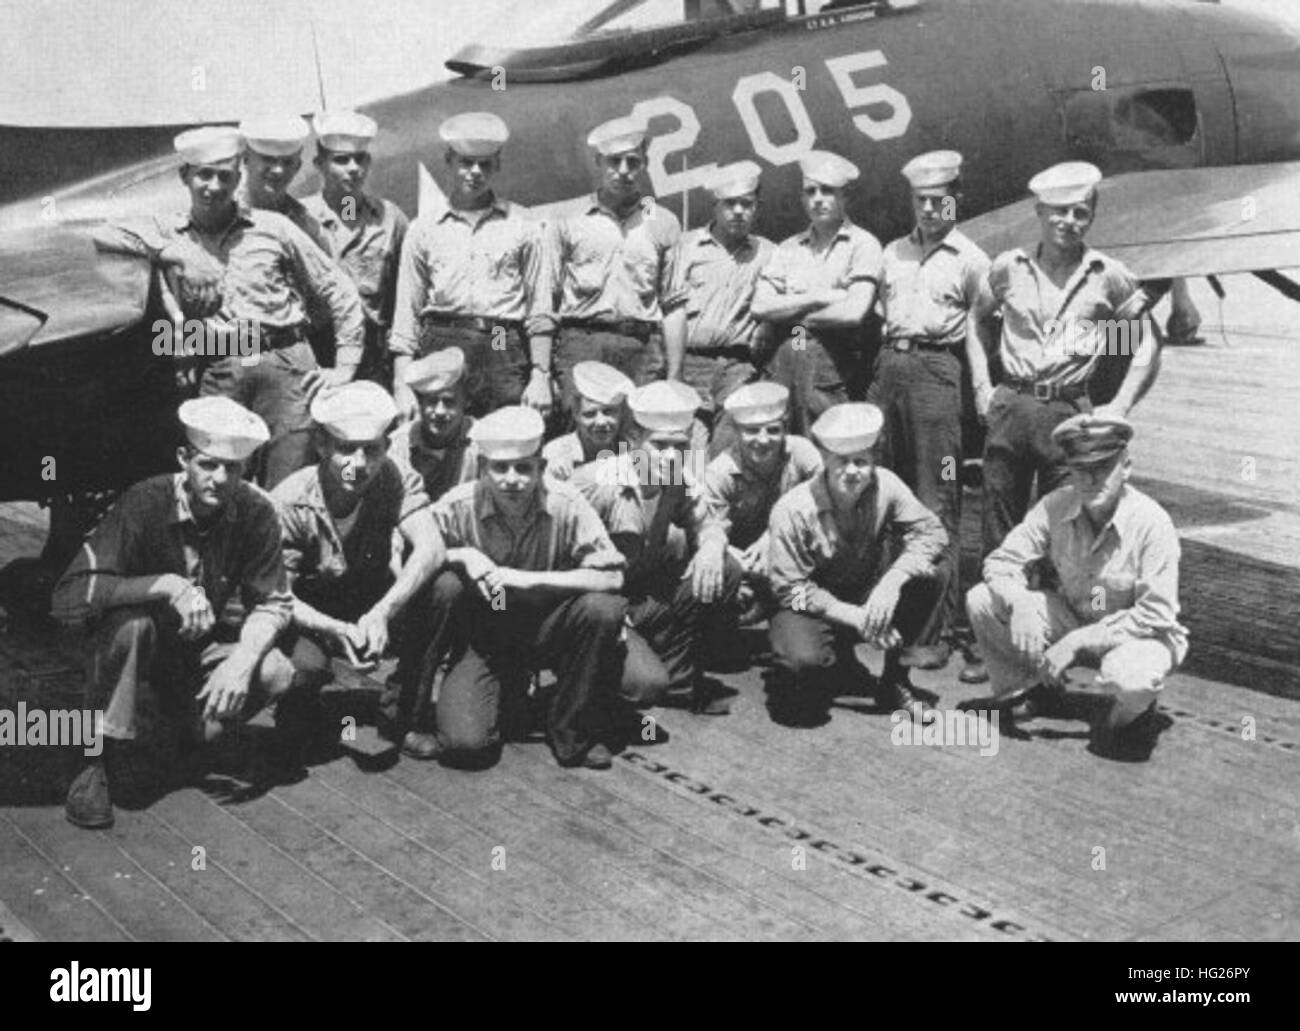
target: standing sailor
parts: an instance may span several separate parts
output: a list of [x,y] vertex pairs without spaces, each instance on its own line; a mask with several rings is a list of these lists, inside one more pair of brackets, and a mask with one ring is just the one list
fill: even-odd
[[405,214],[392,202],[368,193],[364,187],[371,165],[370,147],[378,128],[371,118],[349,111],[319,113],[312,122],[319,141],[314,162],[322,180],[322,191],[303,199],[303,206],[319,225],[330,254],[357,286],[366,320],[365,340],[358,378],[374,381],[388,389],[391,384],[388,332],[392,322],[399,259],[408,224]]
[[390,339],[399,409],[408,417],[414,417],[417,402],[402,378],[407,365],[423,355],[455,346],[464,352],[471,414],[482,415],[503,406],[524,403],[545,411],[550,408],[551,342],[553,327],[539,227],[518,206],[496,195],[492,185],[502,166],[502,151],[510,135],[504,121],[490,113],[470,112],[453,116],[442,123],[438,134],[447,147],[444,160],[452,176],[452,192],[445,203],[419,215],[411,227],[402,250],[393,327]]
[[723,407],[728,396],[756,376],[755,356],[764,353],[771,324],[757,321],[750,310],[758,277],[775,249],[772,242],[751,232],[758,212],[760,167],[750,160],[721,168],[710,185],[715,198],[714,217],[709,225],[685,233],[679,243],[671,282],[663,301],[667,378],[682,380],[701,394],[712,456],[721,453],[735,437]]
[[[240,135],[230,128],[206,127],[181,133],[174,142],[182,161],[179,175],[190,192],[188,212],[158,217],[142,225],[122,224],[98,229],[95,239],[99,248],[144,256],[165,270],[178,269],[176,293],[187,317],[203,319],[207,339],[251,338],[258,346],[251,356],[228,352],[205,365],[200,381],[200,394],[227,396],[249,408],[267,423],[271,439],[258,457],[259,481],[269,488],[311,461],[309,400],[317,390],[350,382],[360,361],[364,324],[359,296],[353,284],[308,237],[282,215],[238,203],[235,192],[240,180]],[[335,368],[319,369],[307,336],[306,302],[313,301],[329,313],[338,347]]]
[[319,222],[302,202],[288,192],[302,165],[302,151],[309,134],[308,124],[298,115],[269,115],[245,119],[240,125],[239,130],[243,143],[243,160],[245,175],[239,201],[249,208],[277,212],[290,220],[328,255],[329,242]]
[[596,190],[581,213],[551,223],[547,232],[547,258],[552,294],[557,298],[560,329],[555,368],[558,382],[567,395],[572,392],[571,370],[579,361],[598,360],[616,368],[640,386],[656,378],[663,367],[663,310],[661,302],[672,280],[675,249],[681,233],[677,216],[640,191],[640,177],[647,160],[647,125],[634,118],[618,118],[595,127],[586,139],[593,156]]
[[945,556],[947,588],[932,625],[924,629],[909,658],[915,666],[928,669],[943,668],[951,652],[947,637],[960,611],[959,579],[962,436],[962,354],[973,365],[985,366],[981,342],[970,318],[990,263],[983,251],[955,227],[961,195],[961,154],[940,150],[913,158],[901,169],[910,184],[915,229],[885,248],[880,295],[884,314],[883,342],[867,398],[881,408],[885,421],[882,436],[882,464],[898,475],[925,507],[939,516],[949,539]]
[[771,364],[772,377],[792,391],[792,431],[806,435],[814,421],[832,405],[864,399],[868,384],[869,370],[864,324],[874,304],[883,255],[877,238],[847,219],[846,190],[860,175],[855,165],[836,154],[813,150],[801,160],[803,205],[810,228],[784,240],[761,274],[752,306],[753,316],[776,323],[774,338],[781,341]]

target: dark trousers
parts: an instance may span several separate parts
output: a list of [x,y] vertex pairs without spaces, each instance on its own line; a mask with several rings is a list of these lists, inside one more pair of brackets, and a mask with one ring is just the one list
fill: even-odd
[[617,594],[591,592],[557,599],[539,592],[508,592],[503,607],[493,607],[458,573],[447,569],[434,580],[432,598],[434,617],[455,642],[451,667],[442,684],[436,708],[437,736],[445,758],[452,763],[479,764],[492,760],[501,745],[500,718],[503,704],[518,704],[527,687],[529,671],[542,666],[554,667],[557,681],[546,712],[547,736],[556,758],[563,766],[579,763],[589,749],[608,734],[609,702],[619,678],[626,600]]
[[480,417],[501,407],[518,405],[527,383],[530,359],[526,342],[518,329],[502,325],[487,330],[440,325],[434,320],[427,319],[422,322],[420,332],[420,351],[422,356],[454,346],[463,350],[466,361],[464,379],[469,413]]
[[[221,625],[205,640],[193,642],[179,638],[179,620],[170,609],[159,605],[118,607],[108,610],[93,628],[87,663],[88,707],[104,711],[103,734],[110,739],[133,740],[138,736],[141,713],[158,716],[201,741],[215,736],[221,726],[202,718],[204,703],[195,698],[212,673],[230,656],[237,644],[238,629]],[[254,671],[244,708],[226,721],[235,722],[249,717],[273,700],[282,703],[291,690],[303,685],[283,652],[273,648]]]
[[567,410],[573,401],[572,367],[579,362],[590,360],[606,363],[624,373],[639,387],[660,377],[665,364],[662,339],[658,332],[646,338],[584,326],[563,326],[559,332],[554,359],[554,370]]
[[1068,474],[1063,452],[1052,440],[1051,433],[1058,424],[1077,413],[1092,410],[1086,395],[1070,400],[1039,401],[1031,395],[1019,393],[1007,387],[997,387],[988,412],[983,468],[983,489],[982,552],[986,555],[998,547],[1006,536],[1024,517],[1028,509],[1030,494],[1036,477],[1038,497],[1044,496],[1064,484]]
[[[852,657],[858,638],[852,631],[817,616],[782,608],[770,620],[770,638],[776,667],[788,674],[796,690],[803,694],[829,694],[839,687],[842,675],[853,670]],[[883,679],[902,675],[901,654],[903,649],[915,643],[923,629],[931,622],[944,592],[943,579],[912,579],[902,588],[892,624],[902,638],[901,645],[886,652]]]
[[705,627],[719,622],[719,615],[731,607],[741,581],[741,568],[734,558],[727,556],[722,593],[707,605],[696,598],[689,579],[662,577],[650,592],[633,596],[628,603],[627,651],[621,684],[621,695],[638,708],[656,705],[668,691],[693,688],[699,672],[700,653]]
[[265,351],[246,359],[235,356],[216,359],[202,374],[199,391],[201,396],[219,395],[228,397],[252,411],[266,422],[270,439],[259,451],[252,477],[267,490],[274,488],[284,478],[315,460],[311,439],[311,421],[304,381],[306,374],[318,367],[311,345],[304,341]]
[[812,424],[829,408],[837,404],[865,399],[870,369],[864,348],[866,339],[865,331],[848,331],[816,335],[796,326],[796,332],[782,342],[772,360],[770,370],[771,378],[790,389],[790,432],[806,436]]
[[917,642],[924,645],[936,643],[960,615],[960,540],[962,431],[961,420],[961,361],[951,350],[919,349],[900,352],[887,347],[880,352],[866,400],[880,407],[885,418],[880,447],[880,462],[898,475],[924,505],[939,517],[949,538],[943,560],[948,585],[931,625],[923,627]]
[[701,412],[709,436],[707,446],[710,459],[721,453],[739,438],[731,416],[725,412],[723,406],[726,399],[740,387],[753,379],[757,373],[748,348],[738,347],[725,350],[695,351],[687,350],[683,360],[682,380],[699,393],[704,402]]
[[[390,645],[397,653],[397,666],[380,701],[380,709],[392,725],[407,729],[430,730],[431,688],[438,666],[450,647],[445,628],[438,621],[432,602],[432,584],[427,584],[415,593],[390,624]],[[338,619],[354,623],[384,595],[394,582],[391,572],[385,568],[365,577],[351,577],[321,584],[301,580],[294,588],[299,597],[317,610]],[[322,684],[330,679],[332,658],[341,653],[335,642],[294,627],[281,636],[280,643],[302,680]]]

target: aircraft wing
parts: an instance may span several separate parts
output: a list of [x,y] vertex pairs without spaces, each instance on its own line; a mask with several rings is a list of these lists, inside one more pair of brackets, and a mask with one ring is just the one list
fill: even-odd
[[[1126,264],[1139,279],[1216,275],[1300,267],[1300,161],[1272,164],[1149,171],[1120,174],[1101,183],[1097,216],[1088,238],[1091,245]],[[1039,230],[1032,197],[963,222],[962,230],[991,255],[1038,240]]]
[[150,266],[146,260],[96,251],[86,225],[54,222],[0,231],[0,359],[23,348],[112,333],[136,323],[144,315],[150,288]]

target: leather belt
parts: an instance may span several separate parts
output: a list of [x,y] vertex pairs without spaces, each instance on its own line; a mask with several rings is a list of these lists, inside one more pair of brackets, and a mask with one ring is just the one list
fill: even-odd
[[1032,395],[1038,401],[1045,402],[1056,400],[1072,400],[1084,395],[1087,391],[1087,382],[1077,383],[1063,386],[1056,383],[1010,378],[1005,378],[1000,384],[1019,393]]
[[928,350],[946,352],[951,351],[954,345],[936,341],[928,337],[894,337],[889,339],[888,344],[891,349],[898,352],[904,353],[914,350]]
[[562,324],[564,328],[572,328],[581,329],[597,332],[604,332],[634,337],[643,341],[648,341],[656,328],[656,324],[637,320],[621,320],[604,322],[592,320],[573,320],[565,319]]
[[421,322],[440,327],[458,329],[467,329],[490,334],[497,326],[514,331],[521,331],[522,323],[518,320],[471,316],[447,316],[436,314],[426,314],[421,316]]
[[262,324],[259,328],[259,335],[258,340],[260,349],[269,351],[281,349],[307,341],[305,329],[301,324],[288,327],[273,327]]

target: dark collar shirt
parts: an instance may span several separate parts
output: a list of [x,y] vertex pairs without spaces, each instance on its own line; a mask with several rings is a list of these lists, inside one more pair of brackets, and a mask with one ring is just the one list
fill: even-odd
[[820,474],[823,467],[820,451],[806,438],[791,434],[786,437],[782,458],[768,474],[761,474],[742,461],[739,454],[739,444],[734,444],[711,461],[704,474],[699,501],[701,509],[701,542],[721,540],[744,549],[758,541],[767,531],[771,511],[778,500],[796,486]]
[[127,489],[88,537],[55,588],[52,608],[56,618],[71,624],[97,618],[115,605],[115,595],[122,579],[175,573],[203,590],[218,618],[237,591],[248,620],[268,621],[278,630],[288,626],[292,609],[282,552],[279,522],[273,500],[255,485],[241,481],[228,505],[213,522],[201,529],[194,518],[184,486],[183,473],[154,476]]

